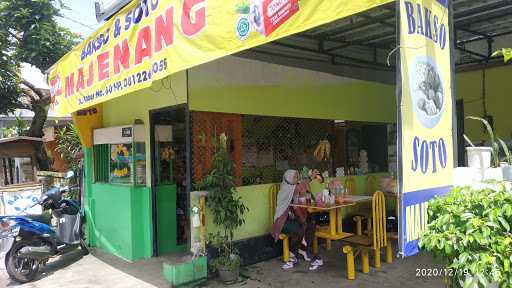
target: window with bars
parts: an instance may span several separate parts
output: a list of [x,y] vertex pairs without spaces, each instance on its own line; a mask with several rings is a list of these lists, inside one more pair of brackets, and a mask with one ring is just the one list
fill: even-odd
[[93,146],[94,176],[94,182],[102,182],[106,183],[109,182],[110,156],[110,149],[109,144],[98,144]]
[[314,152],[320,141],[327,140],[334,144],[331,139],[334,127],[334,121],[328,120],[309,119],[243,115],[242,120],[242,179],[243,185],[250,185],[280,182],[285,171],[289,169],[300,170],[304,167],[315,168],[321,171],[332,171],[332,157],[321,160],[315,159]]
[[272,183],[281,181],[284,171],[288,169],[301,169],[305,166],[323,171],[327,170],[331,172],[333,166],[331,157],[325,160],[317,160],[314,155],[315,149],[322,140],[330,139],[334,130],[334,121],[328,120],[259,116],[204,112],[192,112],[193,139],[192,160],[193,164],[194,182],[198,182],[209,172],[210,160],[213,155],[212,140],[215,136],[225,132],[229,140],[228,147],[231,153],[235,167],[235,182],[239,185],[251,185]]

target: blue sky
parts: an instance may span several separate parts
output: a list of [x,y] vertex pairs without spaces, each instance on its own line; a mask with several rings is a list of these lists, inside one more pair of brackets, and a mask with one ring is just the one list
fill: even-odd
[[[62,12],[66,18],[58,18],[58,22],[64,27],[68,28],[72,31],[79,34],[84,38],[93,33],[95,29],[99,28],[102,25],[96,21],[94,6],[94,0],[66,0],[62,1],[69,7],[69,10],[63,10]],[[35,85],[40,88],[48,88],[44,76],[40,70],[34,67],[27,65],[23,65],[21,72],[23,77]]]
[[65,0],[63,1],[69,8],[69,10],[62,10],[63,13],[66,18],[59,18],[58,21],[61,25],[68,28],[72,31],[80,34],[84,38],[95,31],[91,28],[97,29],[102,25],[96,21],[94,6],[94,0]]

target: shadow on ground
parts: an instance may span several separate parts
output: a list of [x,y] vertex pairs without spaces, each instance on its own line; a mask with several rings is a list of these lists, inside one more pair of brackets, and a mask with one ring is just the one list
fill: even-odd
[[[81,250],[76,250],[48,262],[47,265],[40,267],[38,276],[32,281],[34,282],[38,281],[47,277],[51,277],[54,273],[71,265],[82,259],[83,255]],[[5,287],[16,287],[20,285],[19,283],[12,280],[9,277]],[[3,255],[0,258],[0,265],[2,265],[2,270],[7,274],[5,270],[5,261]]]

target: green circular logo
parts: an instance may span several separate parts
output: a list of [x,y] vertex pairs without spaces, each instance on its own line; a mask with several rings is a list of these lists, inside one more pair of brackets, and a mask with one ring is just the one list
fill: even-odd
[[240,40],[244,40],[248,38],[250,31],[250,23],[248,18],[246,17],[240,17],[237,23],[236,28],[236,32],[237,36]]

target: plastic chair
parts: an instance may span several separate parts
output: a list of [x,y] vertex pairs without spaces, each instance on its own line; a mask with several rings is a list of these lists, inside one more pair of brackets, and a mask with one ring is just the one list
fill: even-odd
[[355,235],[341,240],[347,245],[343,245],[342,251],[347,255],[347,277],[350,281],[355,279],[355,268],[354,258],[361,253],[362,261],[362,273],[369,273],[369,250],[374,250],[374,265],[377,269],[381,267],[381,248],[386,247],[386,261],[389,263],[391,259],[388,259],[388,251],[392,251],[391,243],[388,243],[388,239],[386,229],[386,208],[384,192],[378,191],[373,194],[372,201],[372,232],[368,235]]
[[[274,217],[276,208],[277,200],[277,195],[281,186],[278,184],[273,184],[270,188],[269,193],[269,211],[270,223],[274,223]],[[282,233],[279,235],[279,239],[283,241],[283,261],[288,263],[290,255],[289,239],[287,235]]]
[[367,178],[367,189],[368,195],[373,195],[374,192],[378,190],[377,179],[377,177],[373,175],[368,175]]
[[344,183],[345,193],[349,195],[355,195],[357,194],[357,190],[355,177],[354,177],[349,176],[345,178]]

